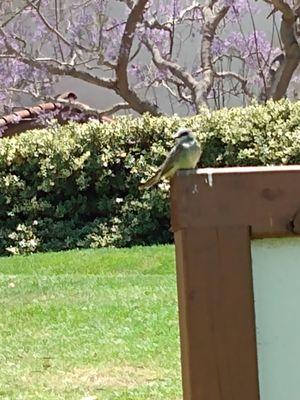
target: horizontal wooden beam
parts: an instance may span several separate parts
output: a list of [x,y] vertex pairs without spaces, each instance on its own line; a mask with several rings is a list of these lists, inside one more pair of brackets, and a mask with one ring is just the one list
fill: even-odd
[[285,167],[247,167],[210,169],[201,169],[190,171],[180,171],[172,181],[171,190],[172,212],[172,227],[174,232],[189,227],[236,226],[249,226],[251,230],[251,236],[254,238],[292,235],[300,233],[298,213],[300,212],[300,166],[289,166]]

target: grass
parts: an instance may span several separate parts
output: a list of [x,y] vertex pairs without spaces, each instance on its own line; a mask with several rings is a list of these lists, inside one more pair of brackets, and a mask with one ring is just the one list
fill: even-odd
[[174,257],[174,249],[171,245],[128,249],[113,249],[73,251],[0,258],[0,399],[15,400],[31,399],[80,400],[150,399],[178,400],[182,398],[180,373],[177,308]]

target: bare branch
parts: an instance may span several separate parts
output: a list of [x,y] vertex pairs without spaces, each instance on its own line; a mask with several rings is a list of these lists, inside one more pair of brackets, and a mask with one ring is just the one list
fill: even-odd
[[113,114],[119,111],[123,110],[127,110],[131,109],[131,106],[127,103],[118,103],[114,105],[113,106],[103,110],[99,111],[99,113],[100,117],[104,116],[108,116]]
[[24,6],[20,8],[16,11],[15,11],[11,17],[10,17],[4,22],[0,25],[1,28],[3,28],[7,25],[14,19],[19,15],[26,9],[28,5],[26,3]]
[[170,34],[171,30],[171,23],[169,21],[163,24],[160,23],[156,20],[154,20],[150,22],[149,21],[145,21],[144,24],[146,28],[153,29],[163,30],[169,32]]
[[[185,70],[178,64],[164,58],[161,54],[157,46],[145,35],[143,37],[143,42],[152,55],[153,62],[160,70],[168,70],[188,88],[189,88],[192,94],[193,102],[197,110],[204,104],[207,105],[208,94],[212,87],[215,74],[213,68],[211,52],[211,48],[217,28],[219,24],[225,16],[228,11],[229,7],[224,7],[219,10],[213,9],[215,1],[211,1],[207,7],[201,7],[204,19],[203,36],[201,50],[201,69],[202,77],[201,81],[197,81],[190,73]],[[187,101],[187,97],[183,95],[182,91],[178,87],[178,93],[180,94],[180,98]],[[196,6],[193,4],[190,9],[194,8]],[[174,95],[173,90],[171,94]]]
[[10,58],[12,54],[20,61],[35,68],[40,69],[44,68],[52,74],[62,76],[71,76],[96,85],[109,89],[115,89],[116,82],[112,79],[100,78],[92,75],[85,71],[77,70],[72,66],[56,61],[56,66],[54,62],[50,63],[48,58],[44,59],[36,59],[32,57],[28,54],[21,52],[12,47],[3,29],[0,27],[0,35],[4,40],[6,47],[9,51],[8,58]]
[[24,89],[13,88],[11,87],[12,88],[0,89],[0,90],[2,93],[13,92],[11,93],[25,94],[29,95],[36,99],[39,99],[40,97],[41,96],[32,90]]
[[63,99],[59,97],[56,99],[51,98],[47,100],[49,100],[55,103],[59,103],[65,105],[67,105],[70,110],[74,109],[77,110],[81,111],[83,114],[100,119],[104,116],[111,115],[121,110],[129,109],[131,108],[129,104],[127,103],[118,103],[106,109],[102,110],[95,109],[83,103],[77,101],[73,101],[71,102],[67,99]]
[[133,109],[140,113],[149,112],[154,115],[160,115],[155,104],[152,104],[139,98],[136,92],[130,89],[128,78],[128,65],[130,58],[130,54],[132,47],[135,33],[138,25],[143,19],[143,15],[147,6],[148,0],[137,0],[129,15],[126,23],[124,32],[122,37],[116,69],[116,75],[117,79],[116,84],[116,92],[125,100],[130,104],[131,104]]
[[[266,98],[272,98],[276,100],[280,99],[285,96],[294,72],[300,63],[300,48],[295,35],[295,23],[297,18],[296,11],[298,14],[298,4],[295,5],[295,11],[291,8],[287,2],[282,0],[271,0],[274,7],[282,13],[282,18],[280,30],[280,34],[284,49],[284,54],[276,57],[272,62],[269,71],[269,82],[266,94]],[[274,70],[274,66],[276,62],[280,65]]]
[[59,39],[69,47],[73,49],[74,45],[79,49],[82,50],[89,52],[92,52],[92,50],[76,42],[73,44],[66,39],[55,27],[51,25],[47,19],[40,11],[39,7],[29,0],[27,0],[27,4],[35,9],[38,15],[44,24],[49,30],[50,31],[56,35],[58,39]]
[[122,37],[116,69],[118,84],[124,86],[128,87],[128,81],[127,68],[130,56],[130,54],[134,38],[134,36],[138,23],[142,21],[143,16],[148,0],[138,0],[136,4],[132,9],[127,20],[125,27],[124,33]]
[[257,34],[255,22],[251,8],[249,1],[250,0],[247,0],[247,3],[250,16],[253,29],[254,39],[256,51],[255,53],[258,66],[259,70],[259,75],[261,76],[263,83],[265,93],[267,90],[267,86],[265,74],[263,66],[261,60],[258,43],[257,36]]
[[274,5],[275,9],[276,9],[282,12],[284,19],[289,20],[294,20],[295,16],[293,11],[292,9],[287,2],[280,0],[270,0],[270,2]]
[[187,21],[194,21],[194,19],[190,17],[186,17],[187,14],[192,13],[198,10],[199,11],[203,10],[204,5],[200,5],[199,6],[198,1],[194,1],[193,4],[187,7],[182,10],[181,11],[178,17],[178,18],[173,19],[173,18],[168,20],[162,24],[158,21],[155,19],[151,20],[150,22],[146,22],[146,23],[148,27],[154,29],[152,28],[167,30],[171,29],[173,24],[177,24],[180,23]]
[[[59,29],[59,19],[58,0],[55,0],[55,27],[58,32]],[[60,55],[62,60],[64,61],[65,59],[63,49],[61,43],[61,41],[59,37],[57,37],[57,39]]]
[[54,27],[50,24],[46,18],[40,11],[39,7],[32,2],[28,0],[27,1],[27,5],[33,7],[31,8],[35,9],[38,15],[46,27],[53,33],[64,43],[68,46],[71,47],[73,47],[71,43]]
[[170,94],[172,94],[170,95],[178,100],[179,96],[178,98],[178,91],[177,93],[164,81],[163,80],[162,85],[169,93]]
[[195,102],[198,111],[203,105],[207,107],[207,101],[208,95],[213,85],[214,71],[213,73],[212,54],[211,49],[217,29],[219,24],[226,15],[230,7],[231,6],[225,6],[216,12],[213,8],[214,2],[213,0],[211,2],[211,7],[205,7],[202,9],[204,21],[203,26],[203,36],[201,46],[201,63],[200,67],[202,71],[202,80],[198,84],[196,89]]
[[179,18],[180,21],[184,20],[186,14],[193,12],[197,10],[199,10],[199,11],[203,9],[203,6],[200,6],[199,3],[200,2],[194,1],[193,4],[187,7],[183,10],[181,12]]
[[174,62],[166,60],[163,58],[157,46],[148,39],[146,35],[143,36],[143,42],[152,55],[153,61],[158,68],[164,70],[168,69],[173,75],[184,83],[190,90],[194,90],[194,89],[198,82],[193,78],[193,76],[186,71],[178,64]]
[[240,75],[240,74],[230,71],[224,71],[220,72],[216,72],[215,74],[215,77],[223,79],[226,78],[232,78],[240,82],[243,91],[248,97],[252,98],[253,97],[253,93],[247,88],[247,79]]

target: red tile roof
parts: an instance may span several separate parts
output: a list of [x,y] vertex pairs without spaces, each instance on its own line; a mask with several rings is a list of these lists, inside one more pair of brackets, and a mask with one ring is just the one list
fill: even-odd
[[31,129],[42,128],[46,128],[45,120],[55,118],[59,124],[64,124],[71,120],[81,123],[87,122],[91,117],[95,119],[96,118],[102,122],[110,122],[113,120],[108,117],[95,115],[95,112],[87,106],[81,103],[76,103],[75,101],[77,97],[73,92],[68,92],[57,97],[57,102],[44,103],[17,111],[11,114],[0,117],[0,136],[5,137],[12,136]]

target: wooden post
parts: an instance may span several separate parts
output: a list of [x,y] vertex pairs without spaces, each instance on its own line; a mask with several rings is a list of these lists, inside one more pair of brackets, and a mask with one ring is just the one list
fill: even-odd
[[259,400],[259,390],[254,302],[250,245],[252,238],[291,236],[297,234],[300,205],[300,166],[291,167],[274,167],[207,169],[192,171],[182,171],[173,179],[171,187],[172,225],[175,236],[180,326],[184,400]]

